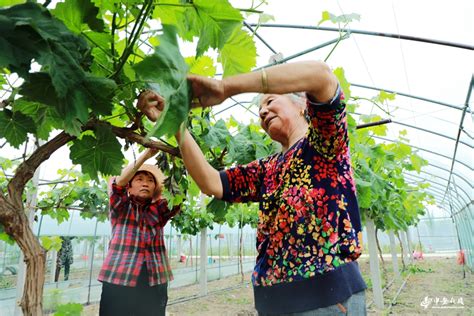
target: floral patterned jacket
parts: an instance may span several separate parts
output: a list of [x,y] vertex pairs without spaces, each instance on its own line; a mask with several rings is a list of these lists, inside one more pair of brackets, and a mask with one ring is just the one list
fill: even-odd
[[[343,94],[339,89],[330,104],[318,104],[308,99],[307,106],[311,121],[307,134],[284,153],[276,154],[250,163],[244,166],[238,166],[220,172],[224,190],[223,200],[234,202],[259,202],[259,220],[257,232],[257,246],[258,256],[252,279],[254,285],[256,305],[258,312],[294,312],[302,308],[293,306],[303,306],[307,310],[335,304],[347,298],[353,293],[365,289],[365,284],[354,261],[360,256],[362,248],[361,225],[350,159],[345,107]],[[345,289],[327,299],[321,292],[334,290],[332,283],[344,284]],[[354,282],[344,279],[344,274],[352,274]],[[295,302],[294,297],[299,294],[303,296],[300,303]],[[331,281],[321,281],[322,277]]]

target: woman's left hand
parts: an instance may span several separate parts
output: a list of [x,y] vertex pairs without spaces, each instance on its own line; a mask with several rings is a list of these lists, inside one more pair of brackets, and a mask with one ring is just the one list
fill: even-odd
[[165,99],[157,93],[151,90],[146,90],[140,94],[138,99],[137,108],[148,117],[148,119],[154,122],[158,120],[164,108],[165,104]]

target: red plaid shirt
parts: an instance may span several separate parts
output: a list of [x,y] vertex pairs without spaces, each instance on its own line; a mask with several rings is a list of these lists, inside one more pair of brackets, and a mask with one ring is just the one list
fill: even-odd
[[109,250],[98,277],[99,281],[125,286],[135,287],[141,268],[145,263],[147,268],[149,285],[152,286],[165,283],[173,279],[171,269],[168,261],[163,234],[163,228],[169,219],[179,212],[179,205],[171,210],[167,208],[167,200],[161,199],[152,203],[141,205],[129,197],[125,187],[121,187],[113,183],[110,199],[110,217],[112,228],[112,237],[109,243]]

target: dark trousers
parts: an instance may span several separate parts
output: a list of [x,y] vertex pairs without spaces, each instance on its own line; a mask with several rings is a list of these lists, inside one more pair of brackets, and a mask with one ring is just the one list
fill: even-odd
[[99,316],[165,316],[166,306],[168,300],[167,291],[167,283],[149,287],[147,271],[144,265],[141,270],[136,287],[121,286],[103,282]]
[[[65,263],[64,266],[64,280],[67,281],[69,277],[70,267],[69,263]],[[57,282],[59,281],[59,278],[61,269],[61,265],[57,265],[55,273],[55,277],[54,281]]]

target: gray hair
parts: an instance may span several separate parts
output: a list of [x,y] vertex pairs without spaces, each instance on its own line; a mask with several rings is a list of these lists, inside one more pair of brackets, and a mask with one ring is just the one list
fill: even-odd
[[[291,93],[283,94],[287,96],[292,100],[292,101],[301,106],[306,107],[306,103],[307,99],[306,94],[303,92],[293,92]],[[260,108],[261,104],[261,101],[264,94],[260,93],[255,96],[251,102],[253,104]]]
[[306,94],[302,92],[295,92],[291,93],[285,94],[293,100],[293,102],[297,103],[299,105],[303,105],[301,106],[306,107],[306,100],[307,102]]

